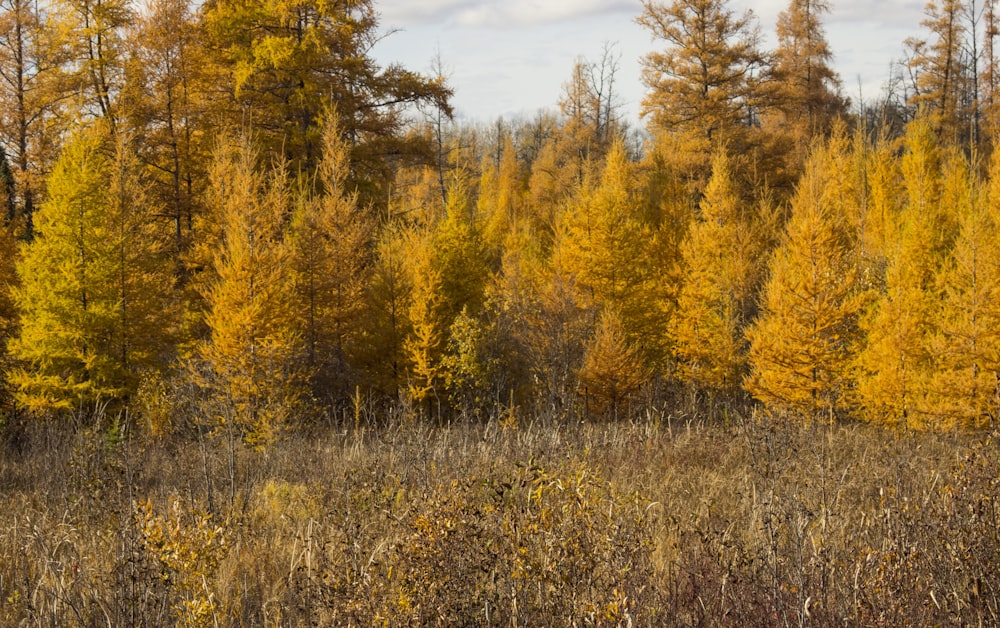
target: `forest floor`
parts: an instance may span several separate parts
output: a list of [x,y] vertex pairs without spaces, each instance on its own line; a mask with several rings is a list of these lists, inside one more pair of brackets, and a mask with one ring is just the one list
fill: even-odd
[[1000,460],[995,433],[898,433],[859,424],[787,426],[753,415],[713,423],[649,411],[641,419],[609,423],[518,422],[330,428],[290,433],[265,451],[253,451],[220,436],[156,438],[133,436],[113,425],[95,429],[49,425],[8,428],[0,462],[0,625],[260,625],[908,625],[1000,623]]

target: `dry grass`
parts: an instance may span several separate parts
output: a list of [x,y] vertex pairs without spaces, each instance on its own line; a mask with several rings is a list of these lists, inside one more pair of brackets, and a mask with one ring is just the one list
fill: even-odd
[[1000,541],[996,502],[1000,465],[995,438],[984,434],[904,434],[858,426],[777,427],[757,418],[730,417],[729,425],[686,421],[651,411],[641,420],[617,423],[510,422],[446,426],[362,427],[290,435],[265,453],[229,448],[224,438],[153,440],[104,426],[99,430],[36,425],[8,430],[0,473],[0,624],[7,625],[454,625],[908,625],[1000,623],[998,576]]

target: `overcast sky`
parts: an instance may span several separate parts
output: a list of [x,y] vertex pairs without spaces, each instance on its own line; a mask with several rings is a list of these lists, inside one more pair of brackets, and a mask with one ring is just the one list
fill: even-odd
[[[411,69],[429,73],[434,59],[439,53],[456,94],[453,102],[461,118],[490,122],[500,116],[533,115],[538,109],[555,107],[576,58],[598,61],[606,41],[620,54],[618,89],[630,118],[636,120],[644,90],[640,78],[640,57],[657,47],[647,31],[633,21],[642,12],[641,0],[376,0],[383,29],[399,29],[379,43],[372,53],[383,64],[398,62]],[[831,12],[826,19],[827,38],[835,55],[835,67],[841,74],[846,94],[856,102],[860,88],[865,100],[875,100],[888,76],[891,62],[900,58],[904,38],[921,34],[924,0],[831,0]],[[773,47],[776,15],[787,6],[787,0],[730,0],[733,10],[752,9],[758,18],[766,47]]]

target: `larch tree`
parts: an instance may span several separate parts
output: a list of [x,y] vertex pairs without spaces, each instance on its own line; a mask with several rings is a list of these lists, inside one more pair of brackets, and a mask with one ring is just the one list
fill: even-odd
[[449,117],[451,90],[440,77],[429,78],[396,65],[380,67],[369,53],[382,34],[373,0],[286,2],[282,0],[208,0],[202,10],[205,33],[227,95],[216,100],[220,117],[233,127],[251,123],[267,150],[278,152],[307,170],[313,170],[320,156],[320,127],[325,106],[336,103],[342,129],[352,149],[353,181],[358,187],[363,206],[376,199],[380,207],[387,195],[382,187],[391,181],[390,155],[394,161],[408,157],[411,162],[434,163],[429,138],[415,134],[405,135],[408,106],[440,107]]
[[[955,158],[956,163],[946,173],[945,189],[952,188],[950,207],[958,215],[959,229],[953,250],[946,260],[937,278],[940,298],[934,309],[934,328],[928,344],[933,360],[933,371],[926,383],[927,400],[925,426],[937,429],[980,427],[996,416],[1000,370],[1000,243],[997,237],[996,199],[987,199],[977,177],[962,159]],[[991,172],[998,172],[995,158]],[[996,194],[996,184],[992,184],[991,196]]]
[[650,89],[642,104],[643,115],[649,118],[651,128],[681,135],[685,138],[682,148],[700,157],[698,167],[706,171],[716,147],[726,145],[734,152],[742,153],[751,145],[749,134],[759,117],[763,94],[761,83],[767,71],[766,59],[760,50],[760,36],[755,16],[750,11],[738,14],[728,7],[726,0],[671,0],[667,3],[651,0],[643,0],[643,14],[637,20],[664,49],[647,54],[642,61],[643,82]]
[[134,392],[142,373],[165,368],[172,358],[173,305],[172,278],[162,242],[152,219],[158,210],[147,195],[137,161],[120,139],[113,149],[104,131],[97,127],[77,131],[65,147],[48,182],[49,197],[37,213],[37,237],[24,247],[18,268],[21,284],[15,294],[21,317],[20,333],[12,344],[12,353],[25,366],[12,374],[19,402],[32,409],[72,409],[102,400],[124,399]]
[[210,155],[210,120],[206,113],[210,77],[207,71],[206,51],[188,0],[153,0],[138,20],[130,45],[124,92],[129,101],[126,122],[141,139],[143,159],[153,166],[154,193],[167,210],[165,218],[169,221],[178,267],[190,246],[200,199],[203,197]]
[[55,0],[53,20],[58,45],[67,52],[61,67],[64,80],[61,90],[72,100],[72,106],[78,116],[102,119],[112,134],[116,134],[123,115],[119,98],[125,82],[126,48],[126,29],[135,22],[135,14],[129,0]]
[[943,140],[961,142],[969,138],[971,107],[974,97],[970,97],[970,79],[973,72],[966,64],[965,42],[968,32],[961,0],[929,0],[925,8],[926,17],[921,23],[928,31],[926,38],[909,38],[906,43],[909,50],[908,64],[914,91],[910,99],[910,105],[926,111],[935,130]]
[[603,172],[598,180],[585,185],[579,197],[565,215],[556,245],[563,269],[572,276],[583,297],[598,308],[613,308],[620,317],[627,338],[641,348],[651,364],[664,361],[668,353],[664,328],[665,306],[657,271],[654,264],[652,231],[639,218],[635,209],[638,204],[635,198],[635,166],[628,159],[621,141],[611,147]]
[[641,353],[627,337],[621,320],[613,309],[605,308],[599,315],[594,334],[587,346],[579,376],[580,384],[588,406],[587,411],[617,419],[625,403],[649,381],[651,373]]
[[373,229],[368,216],[357,205],[357,193],[348,188],[349,163],[349,147],[343,139],[336,116],[331,116],[323,134],[323,151],[318,170],[318,190],[314,191],[303,183],[291,219],[289,241],[295,289],[295,305],[308,365],[313,374],[314,391],[317,395],[344,398],[350,387],[353,365],[362,329],[363,293],[368,277]]
[[248,445],[266,447],[276,436],[303,395],[306,373],[301,336],[294,311],[290,251],[283,237],[285,216],[289,209],[287,173],[278,166],[267,174],[258,167],[258,154],[249,140],[245,139],[235,144],[223,144],[216,153],[209,194],[209,208],[222,233],[212,260],[214,275],[205,287],[207,337],[199,347],[201,384],[214,394],[221,406],[214,410],[216,419],[231,435],[239,435]]
[[38,3],[31,0],[4,0],[0,5],[0,146],[4,147],[15,175],[16,187],[15,194],[9,198],[8,219],[16,222],[18,231],[29,239],[32,234],[32,216],[40,195],[44,176],[56,157],[60,126],[57,122],[61,97],[58,82],[61,51],[51,44],[47,25],[38,9]]
[[931,124],[919,117],[908,129],[901,166],[906,202],[898,217],[897,238],[889,252],[884,290],[870,305],[862,320],[865,343],[857,358],[856,371],[856,392],[863,416],[872,422],[918,428],[925,399],[924,384],[933,367],[932,356],[928,346],[936,300],[934,279],[954,236],[949,217],[942,210],[942,158]]
[[851,232],[840,210],[839,199],[830,194],[831,172],[835,173],[839,157],[836,142],[816,149],[809,161],[792,202],[791,215],[781,243],[771,258],[769,278],[764,288],[760,315],[748,331],[750,372],[746,382],[747,390],[774,411],[789,413],[796,417],[811,419],[833,415],[846,407],[849,384],[849,368],[856,339],[856,324],[861,305],[856,285],[857,273]]
[[800,165],[807,156],[812,137],[825,136],[832,130],[833,121],[847,113],[847,101],[841,94],[840,77],[832,67],[833,56],[825,35],[822,19],[830,10],[827,0],[790,0],[786,9],[779,14],[776,29],[778,45],[774,55],[774,66],[769,89],[772,101],[770,109],[777,114],[768,126],[788,136],[794,145],[793,154]]
[[677,307],[670,320],[669,332],[680,378],[696,388],[718,394],[732,394],[740,389],[746,365],[745,327],[749,307],[755,295],[755,285],[760,273],[757,267],[765,252],[761,243],[755,241],[747,210],[733,181],[729,155],[721,150],[713,161],[713,173],[700,206],[701,216],[692,226],[681,246],[683,281],[677,299]]

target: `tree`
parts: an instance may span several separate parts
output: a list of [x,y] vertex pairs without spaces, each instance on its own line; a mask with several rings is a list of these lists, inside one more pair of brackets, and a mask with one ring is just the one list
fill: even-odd
[[62,97],[57,85],[58,71],[62,56],[57,47],[51,45],[47,24],[38,10],[38,3],[27,0],[4,0],[0,5],[0,143],[5,149],[15,173],[16,193],[9,197],[8,219],[17,223],[17,230],[29,239],[33,231],[33,215],[43,177],[57,152],[56,146],[61,125],[57,124],[58,106]]
[[628,340],[620,319],[612,309],[606,308],[600,314],[594,335],[587,346],[583,364],[579,374],[580,383],[584,394],[595,413],[617,419],[623,404],[650,379],[650,372],[640,352]]
[[616,87],[620,56],[614,54],[613,47],[605,43],[600,61],[594,62],[581,58],[575,62],[570,80],[563,85],[563,93],[558,105],[566,119],[566,133],[574,137],[584,158],[593,151],[602,156],[622,130],[621,105]]
[[207,115],[207,97],[209,78],[206,54],[198,27],[187,0],[152,0],[147,11],[141,14],[130,44],[125,90],[128,101],[127,122],[141,140],[142,158],[152,165],[153,192],[167,211],[165,217],[170,223],[178,265],[190,246],[195,219],[207,179],[211,120]]
[[856,287],[857,277],[851,232],[840,213],[839,200],[828,191],[838,158],[836,147],[843,143],[817,148],[809,162],[792,202],[791,215],[781,244],[771,257],[769,278],[764,288],[761,313],[747,334],[750,344],[750,374],[746,382],[748,391],[774,411],[790,412],[804,418],[816,418],[825,413],[832,415],[845,407],[847,400],[849,367],[856,336],[856,320],[862,306]]
[[716,146],[728,146],[734,153],[743,153],[749,145],[749,128],[756,124],[760,111],[762,93],[761,86],[767,67],[765,56],[759,51],[759,32],[752,12],[737,14],[728,8],[725,0],[672,0],[668,5],[652,0],[643,0],[644,11],[637,21],[667,46],[665,50],[648,53],[643,60],[642,80],[650,90],[642,104],[643,115],[651,118],[651,127],[682,135],[686,138],[685,149],[702,156],[700,167],[706,167]]
[[324,148],[318,171],[319,192],[313,192],[304,183],[291,218],[289,241],[295,289],[295,303],[308,366],[313,373],[315,392],[343,398],[349,389],[351,364],[357,352],[362,328],[363,293],[368,277],[373,228],[368,217],[357,205],[357,193],[348,189],[349,148],[343,140],[336,116],[331,116],[323,134]]
[[258,154],[247,138],[236,144],[223,144],[216,154],[208,202],[222,234],[213,258],[214,276],[204,289],[207,311],[205,319],[209,335],[199,347],[198,356],[206,368],[197,370],[208,375],[201,381],[221,405],[216,415],[228,432],[238,434],[251,446],[265,446],[274,439],[302,396],[305,377],[301,336],[296,327],[288,245],[283,241],[284,217],[289,208],[287,176],[283,168],[275,168],[268,176],[257,167]]
[[933,328],[934,307],[937,300],[934,279],[955,235],[942,204],[942,157],[931,126],[924,118],[918,118],[908,127],[905,152],[901,166],[906,202],[898,218],[900,224],[893,230],[899,235],[889,252],[884,291],[870,305],[860,324],[867,340],[857,359],[856,372],[857,395],[865,418],[873,422],[917,428],[922,422],[926,381],[933,368],[933,357],[929,349],[928,340]]
[[654,261],[652,232],[635,214],[635,180],[634,165],[628,160],[621,141],[611,147],[603,173],[598,182],[585,185],[573,205],[563,218],[556,251],[562,270],[570,274],[585,300],[600,308],[613,308],[619,316],[627,338],[641,348],[651,364],[665,360],[667,353],[664,331],[665,307]]
[[15,294],[21,317],[20,333],[11,346],[12,354],[26,366],[12,373],[19,401],[31,409],[72,409],[104,399],[125,399],[135,390],[142,372],[164,369],[172,356],[173,307],[171,274],[163,252],[163,243],[151,221],[157,210],[146,193],[137,162],[122,140],[116,141],[114,159],[107,156],[109,139],[99,126],[77,131],[65,147],[48,182],[49,198],[38,211],[36,239],[25,245],[18,269],[21,285]]
[[230,127],[251,123],[267,150],[280,153],[309,172],[319,160],[321,114],[330,103],[336,103],[340,126],[352,149],[353,182],[358,185],[363,207],[376,198],[380,205],[386,197],[383,188],[391,179],[389,158],[409,157],[410,161],[432,164],[432,150],[424,137],[402,135],[407,123],[406,106],[432,104],[451,116],[451,89],[440,79],[430,79],[393,64],[381,69],[369,53],[380,37],[378,15],[372,0],[348,0],[332,3],[315,0],[293,3],[276,0],[209,0],[203,7],[204,26],[208,43],[228,94],[217,101],[223,121]]
[[756,266],[765,252],[760,242],[755,241],[744,204],[733,183],[729,156],[723,150],[715,157],[712,175],[701,204],[701,217],[691,228],[681,247],[683,280],[677,300],[677,308],[670,320],[669,332],[681,379],[698,388],[716,393],[733,394],[741,385],[746,363],[744,329],[760,272]]
[[833,55],[826,40],[822,22],[822,16],[830,11],[827,0],[790,0],[788,7],[779,15],[776,28],[778,43],[775,53],[771,87],[772,108],[776,113],[776,119],[769,126],[773,129],[789,136],[796,147],[795,154],[799,163],[804,162],[813,136],[826,136],[832,129],[833,121],[847,113],[847,101],[841,94],[840,78],[831,66]]
[[915,89],[910,101],[911,106],[925,109],[935,130],[941,138],[958,142],[969,137],[968,133],[972,102],[976,96],[970,97],[970,78],[975,72],[967,67],[963,52],[967,28],[963,20],[963,8],[960,0],[929,0],[925,8],[926,19],[920,23],[929,30],[930,37],[925,39],[911,38],[905,42],[910,51],[909,68]]
[[62,71],[66,82],[61,88],[76,101],[72,104],[80,116],[102,119],[112,135],[116,135],[122,116],[119,99],[124,83],[126,50],[124,45],[126,28],[132,25],[134,16],[129,0],[55,0],[54,22],[59,44],[68,56],[63,60]]
[[[996,199],[987,200],[970,169],[960,162],[945,175],[957,192],[952,209],[958,214],[960,227],[953,251],[939,273],[937,283],[941,292],[933,317],[935,325],[928,343],[933,360],[933,374],[926,382],[928,398],[925,425],[938,429],[981,426],[996,415],[998,404],[998,383],[1000,374],[1000,242],[997,238]],[[991,172],[997,173],[996,158]]]

